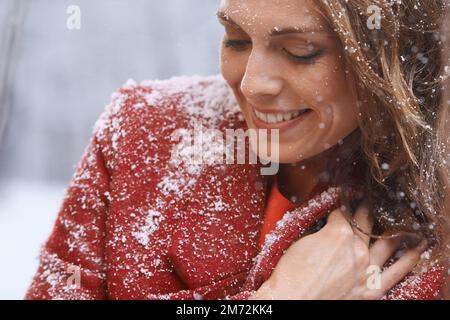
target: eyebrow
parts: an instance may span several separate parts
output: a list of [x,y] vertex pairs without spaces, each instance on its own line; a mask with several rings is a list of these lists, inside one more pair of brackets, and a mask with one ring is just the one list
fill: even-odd
[[[299,33],[325,32],[325,30],[318,29],[314,29],[297,27],[274,27],[269,33],[270,36],[277,36],[286,34]],[[229,17],[229,15],[222,11],[218,11],[216,14],[219,20],[220,21],[230,25],[238,29],[243,31],[243,30],[234,20]]]

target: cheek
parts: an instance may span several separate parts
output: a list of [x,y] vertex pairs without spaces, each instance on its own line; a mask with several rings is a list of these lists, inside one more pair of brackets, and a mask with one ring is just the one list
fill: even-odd
[[338,58],[331,57],[316,64],[310,66],[302,72],[302,77],[292,75],[292,79],[296,78],[294,88],[298,88],[297,92],[297,96],[302,99],[308,104],[315,106],[315,110],[317,114],[313,127],[306,140],[311,143],[305,143],[297,144],[299,151],[308,156],[316,154],[338,143],[351,133],[358,128],[358,109],[354,81],[348,77],[342,64]]
[[359,124],[358,119],[358,113],[356,107],[356,102],[353,102],[351,106],[349,100],[349,104],[343,104],[335,103],[331,108],[331,115],[328,123],[326,127],[329,131],[329,134],[327,138],[327,143],[331,145],[335,144],[341,140],[342,140],[353,131],[358,128]]
[[325,128],[330,132],[327,138],[328,143],[332,145],[345,138],[349,134],[357,128],[359,124],[358,119],[358,115],[357,98],[355,90],[355,85],[354,81],[346,76],[344,72],[335,76],[330,83],[328,90],[324,90],[327,94],[324,98],[325,105],[323,106],[322,115]]
[[335,55],[331,57],[320,66],[312,76],[311,82],[315,84],[315,93],[317,101],[321,107],[321,116],[326,120],[331,121],[333,126],[349,126],[354,127],[358,117],[357,98],[355,82],[348,71],[346,73],[344,61]]

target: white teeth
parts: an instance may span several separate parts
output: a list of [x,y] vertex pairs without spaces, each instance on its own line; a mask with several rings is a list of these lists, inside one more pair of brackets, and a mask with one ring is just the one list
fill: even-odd
[[292,119],[297,117],[301,114],[302,114],[307,111],[305,110],[288,113],[263,113],[255,110],[255,115],[256,113],[257,118],[264,122],[271,124],[274,123],[278,123],[291,120]]
[[278,122],[284,121],[284,115],[282,114],[278,114],[276,115],[277,121]]
[[258,118],[263,121],[266,122],[268,122],[267,116],[268,115],[255,110],[255,112]]
[[288,113],[289,114],[284,114],[283,119],[285,120],[283,121],[288,121],[292,119],[293,115],[292,117],[292,114]]

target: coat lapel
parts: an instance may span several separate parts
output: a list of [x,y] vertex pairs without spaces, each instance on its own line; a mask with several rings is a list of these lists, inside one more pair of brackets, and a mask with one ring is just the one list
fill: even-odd
[[260,175],[260,165],[244,164],[234,164],[232,165],[214,165],[204,167],[195,188],[192,199],[188,200],[184,216],[177,226],[169,252],[169,257],[176,272],[189,289],[198,288],[216,282],[236,277],[236,275],[248,272],[252,265],[252,259],[258,254],[258,238],[264,213],[264,208],[268,178]]

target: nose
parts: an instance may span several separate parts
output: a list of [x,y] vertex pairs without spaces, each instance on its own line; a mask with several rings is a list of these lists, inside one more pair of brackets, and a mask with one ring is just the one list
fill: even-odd
[[276,96],[281,92],[282,86],[282,81],[279,73],[279,69],[271,59],[264,55],[253,51],[248,58],[245,73],[240,84],[240,88],[244,96],[248,99],[254,101],[259,101],[257,100]]

